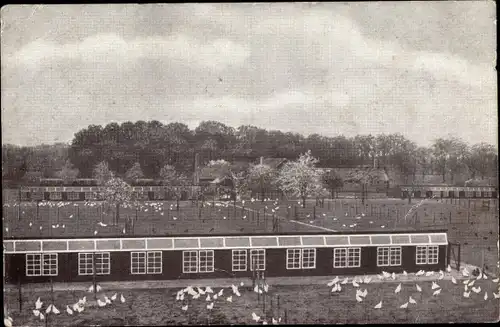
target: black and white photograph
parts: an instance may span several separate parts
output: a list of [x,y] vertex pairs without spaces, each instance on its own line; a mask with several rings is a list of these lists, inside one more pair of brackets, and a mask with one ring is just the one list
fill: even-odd
[[365,324],[495,323],[500,315],[497,46],[496,3],[492,1],[373,1],[365,2],[259,2],[107,4],[12,4],[1,7],[1,76],[3,323],[5,327]]

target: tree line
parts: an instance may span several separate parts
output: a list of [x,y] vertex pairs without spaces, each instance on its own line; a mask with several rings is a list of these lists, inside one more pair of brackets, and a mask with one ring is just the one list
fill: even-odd
[[454,180],[459,174],[472,179],[497,177],[498,151],[492,144],[482,143],[470,145],[458,138],[453,137],[436,139],[429,148],[421,146],[399,134],[359,135],[352,137],[339,136],[329,137],[313,134],[306,137],[297,133],[268,130],[249,125],[244,125],[234,128],[216,121],[203,121],[193,131],[180,122],[165,124],[155,121],[139,121],[119,124],[113,122],[105,126],[91,125],[77,132],[70,144],[58,144],[29,147],[2,144],[2,179],[23,182],[28,182],[39,177],[50,178],[93,178],[94,168],[104,161],[117,176],[128,177],[132,174],[145,178],[159,179],[166,166],[189,179],[194,169],[194,155],[198,153],[201,166],[215,160],[255,162],[259,157],[281,157],[292,161],[310,150],[312,156],[318,159],[317,167],[350,167],[377,163],[379,167],[389,167],[398,171],[403,175],[441,175],[444,180]]

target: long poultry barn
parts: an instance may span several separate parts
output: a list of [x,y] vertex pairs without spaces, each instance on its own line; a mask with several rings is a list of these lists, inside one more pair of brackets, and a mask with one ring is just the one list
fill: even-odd
[[295,276],[358,275],[379,273],[383,271],[399,273],[403,271],[415,272],[421,269],[438,271],[445,268],[448,263],[448,243],[446,230],[412,231],[342,232],[289,234],[229,235],[186,235],[162,237],[93,238],[39,239],[4,239],[4,277],[7,283],[70,282],[99,281],[158,280],[205,278],[251,277],[257,270],[266,277]]

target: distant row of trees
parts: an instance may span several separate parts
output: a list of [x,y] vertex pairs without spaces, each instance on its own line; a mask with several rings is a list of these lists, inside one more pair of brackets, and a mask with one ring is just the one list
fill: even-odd
[[343,167],[363,165],[372,165],[376,159],[379,166],[389,167],[407,176],[438,174],[446,181],[453,182],[458,175],[474,178],[497,177],[498,151],[494,146],[484,143],[470,145],[457,138],[437,138],[430,147],[421,147],[400,134],[360,135],[350,138],[342,136],[330,137],[313,134],[306,137],[296,133],[268,130],[248,125],[242,125],[236,129],[215,121],[204,121],[192,131],[183,123],[163,124],[157,121],[138,121],[119,124],[111,123],[105,126],[92,125],[77,132],[70,146],[63,144],[45,145],[33,147],[22,147],[11,145],[2,145],[2,174],[5,179],[21,181],[41,177],[78,176],[82,178],[92,178],[94,166],[105,160],[116,175],[129,178],[141,176],[148,178],[159,178],[166,163],[189,178],[194,170],[194,153],[199,154],[201,165],[213,160],[240,161],[254,161],[260,157],[279,157],[294,160],[310,149],[312,155],[319,160],[318,167]]

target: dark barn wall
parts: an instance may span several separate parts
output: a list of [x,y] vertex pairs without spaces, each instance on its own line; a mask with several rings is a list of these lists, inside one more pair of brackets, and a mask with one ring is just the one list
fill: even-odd
[[[400,273],[404,270],[410,273],[420,270],[431,270],[436,271],[445,269],[446,265],[447,246],[443,245],[439,247],[439,263],[434,265],[417,265],[415,256],[416,246],[402,246],[402,266],[391,266],[377,267],[377,247],[361,247],[361,267],[353,268],[333,268],[333,248],[316,248],[316,269],[286,270],[286,249],[266,249],[266,267],[265,276],[270,277],[293,276],[314,276],[380,274],[382,271]],[[110,252],[110,275],[96,275],[96,281],[158,280],[164,280],[186,279],[246,277],[251,278],[253,274],[249,265],[247,271],[237,272],[232,272],[232,250],[214,250],[214,272],[208,273],[182,273],[182,251],[163,251],[162,274],[153,274],[131,275],[131,268],[130,252]],[[5,254],[5,261],[6,283],[12,284],[23,283],[46,283],[51,281],[50,276],[26,276],[26,259],[25,254]],[[58,276],[52,276],[53,282],[92,282],[93,275],[78,276],[78,253],[59,253],[58,258]]]
[[266,249],[266,270],[265,275],[268,277],[295,276],[323,276],[332,274],[333,268],[333,253],[331,248],[316,248],[316,269],[287,269],[286,265],[287,261],[287,249]]

